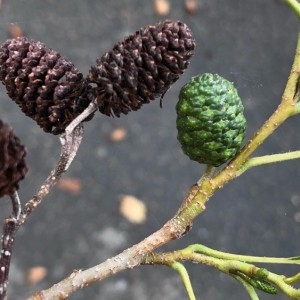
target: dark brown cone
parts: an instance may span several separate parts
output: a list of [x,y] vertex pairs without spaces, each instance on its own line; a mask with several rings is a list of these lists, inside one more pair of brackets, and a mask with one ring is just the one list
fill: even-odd
[[11,39],[2,44],[0,48],[0,79],[5,86],[8,94],[19,106],[25,114],[35,120],[44,131],[56,134],[62,133],[67,125],[89,105],[88,101],[81,101],[81,105],[77,106],[77,101],[79,97],[84,98],[83,93],[87,90],[86,83],[81,73],[76,69],[72,63],[63,58],[55,51],[47,48],[40,42],[31,41],[23,37]]
[[18,189],[19,185],[19,181],[23,179],[28,170],[25,160],[26,153],[24,145],[21,145],[19,140],[14,134],[10,126],[4,123],[0,119],[0,197],[3,197],[5,195],[11,195]]
[[92,66],[87,78],[89,83],[96,84],[97,98],[100,112],[109,116],[113,115],[119,117],[121,113],[126,114],[130,111],[139,109],[144,103],[148,103],[156,97],[162,97],[169,88],[171,84],[175,82],[187,67],[190,59],[194,53],[195,43],[191,32],[187,25],[179,21],[174,21],[169,20],[142,28],[129,36],[122,42],[115,45],[112,50],[106,53],[97,61],[97,65]]

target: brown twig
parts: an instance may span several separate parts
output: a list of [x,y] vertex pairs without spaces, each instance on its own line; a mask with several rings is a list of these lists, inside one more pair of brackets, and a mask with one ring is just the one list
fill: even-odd
[[127,269],[132,269],[141,264],[145,255],[151,252],[155,249],[181,236],[186,232],[186,228],[182,228],[179,223],[178,226],[173,226],[176,224],[172,224],[173,219],[165,224],[162,228],[139,243],[129,248],[117,255],[94,267],[84,270],[75,270],[70,276],[46,290],[38,292],[29,298],[31,300],[42,300],[65,299],[72,293],[94,282],[102,280],[108,277]]
[[4,220],[3,229],[2,242],[1,240],[2,247],[0,261],[0,299],[2,300],[6,298],[7,287],[8,285],[8,280],[9,270],[11,258],[15,235],[19,227],[17,223],[17,220],[13,217],[11,217]]
[[13,209],[12,217],[4,219],[2,241],[2,247],[0,259],[0,300],[6,299],[9,271],[15,236],[21,225],[26,221],[28,217],[41,202],[43,198],[47,195],[53,186],[56,185],[63,174],[68,168],[71,162],[75,156],[79,148],[83,135],[83,127],[80,123],[73,131],[66,135],[61,135],[62,149],[57,165],[42,185],[34,197],[26,203],[22,212],[20,214],[21,206],[17,194],[11,196]]

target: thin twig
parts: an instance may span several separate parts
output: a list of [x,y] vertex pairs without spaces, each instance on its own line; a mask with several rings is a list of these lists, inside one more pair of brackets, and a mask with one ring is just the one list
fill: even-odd
[[62,147],[60,156],[56,166],[42,185],[34,197],[26,203],[22,212],[19,198],[17,193],[11,196],[13,209],[12,216],[4,220],[2,240],[2,247],[0,261],[0,300],[6,299],[9,271],[15,236],[21,225],[26,221],[28,217],[41,202],[44,197],[48,194],[52,187],[56,184],[67,169],[74,158],[79,148],[83,135],[83,127],[80,123],[74,130],[61,136]]
[[14,192],[10,197],[12,202],[12,207],[13,217],[17,220],[19,219],[21,212],[21,204],[18,193],[16,192],[18,191]]
[[83,126],[80,124],[70,135],[61,135],[62,148],[60,156],[58,162],[56,166],[49,176],[42,185],[39,190],[33,198],[26,203],[24,208],[21,214],[19,222],[20,224],[24,223],[31,212],[40,204],[42,200],[49,192],[53,186],[55,186],[60,179],[62,175],[66,172],[70,164],[74,158],[79,148],[83,135]]
[[31,296],[28,300],[37,300],[35,299],[43,300],[66,299],[69,295],[82,288],[94,282],[102,280],[115,274],[127,269],[132,269],[138,266],[142,263],[144,256],[148,253],[172,240],[177,239],[171,227],[173,227],[169,222],[165,226],[142,241],[119,254],[94,267],[84,270],[79,270],[75,271],[62,281],[45,290],[39,292]]
[[246,290],[249,295],[251,299],[252,300],[259,300],[258,296],[253,286],[252,286],[244,280],[239,276],[235,275],[232,275],[233,279],[234,278],[242,284]]
[[3,229],[3,233],[1,241],[1,247],[2,245],[0,260],[0,299],[2,300],[6,299],[7,288],[8,284],[8,280],[9,270],[13,246],[16,232],[17,232],[18,227],[17,220],[13,217],[4,220]]
[[182,263],[176,262],[173,263],[169,265],[170,267],[178,272],[183,282],[190,300],[196,300],[196,299],[191,282],[189,276],[189,275],[185,267]]

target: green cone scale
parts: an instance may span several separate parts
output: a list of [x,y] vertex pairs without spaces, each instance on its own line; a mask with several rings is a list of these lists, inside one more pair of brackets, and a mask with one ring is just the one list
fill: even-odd
[[240,98],[235,88],[232,83],[218,75],[206,73],[192,78],[190,82],[183,86],[179,95],[179,100],[176,107],[177,115],[177,121],[178,139],[181,145],[183,151],[191,160],[217,167],[234,157],[237,152],[240,148],[245,136],[246,126],[246,120],[243,113],[244,109]]

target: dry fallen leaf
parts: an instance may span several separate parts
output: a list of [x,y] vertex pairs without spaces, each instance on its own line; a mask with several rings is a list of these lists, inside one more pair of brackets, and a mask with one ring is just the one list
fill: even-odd
[[146,220],[147,209],[145,205],[142,201],[131,195],[125,195],[120,197],[120,212],[128,221],[132,223],[139,224],[144,223]]
[[197,0],[185,0],[185,5],[186,11],[190,14],[195,14],[197,11],[198,7]]
[[163,16],[167,15],[169,13],[170,9],[170,4],[169,0],[153,0],[155,1],[154,6],[155,4],[155,10],[158,15]]
[[115,143],[123,141],[126,137],[127,136],[127,132],[125,128],[120,128],[122,127],[114,129],[111,133],[110,132],[109,139],[110,141]]
[[294,220],[299,223],[300,221],[300,212],[296,212],[294,215]]
[[44,278],[47,274],[47,269],[44,267],[40,266],[36,266],[29,269],[27,273],[27,282],[31,285],[37,284],[39,282],[44,279]]
[[65,177],[61,179],[58,184],[58,187],[63,190],[71,193],[75,195],[79,193],[81,191],[82,187],[81,181],[78,179],[69,177]]
[[8,27],[9,33],[10,34],[12,38],[22,37],[24,35],[23,32],[22,28],[19,25],[15,24],[11,24],[9,28]]

